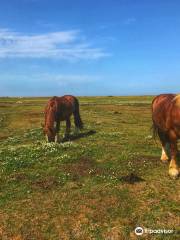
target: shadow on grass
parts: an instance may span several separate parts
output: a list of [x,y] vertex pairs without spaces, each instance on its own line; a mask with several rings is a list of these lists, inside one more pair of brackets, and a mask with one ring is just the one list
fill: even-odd
[[62,142],[65,142],[70,140],[74,140],[87,137],[95,134],[97,132],[95,130],[91,130],[86,132],[75,134],[76,135],[71,135],[67,137],[63,138]]
[[132,184],[140,182],[144,182],[145,180],[142,178],[133,173],[131,173],[125,176],[123,176],[120,178],[120,182],[121,180],[122,182]]

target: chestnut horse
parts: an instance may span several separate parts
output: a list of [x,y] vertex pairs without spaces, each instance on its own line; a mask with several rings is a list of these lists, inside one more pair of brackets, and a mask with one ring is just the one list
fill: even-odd
[[168,94],[162,94],[157,96],[153,99],[152,106],[152,116],[154,133],[158,135],[160,139],[162,146],[162,152],[161,159],[164,163],[168,161],[168,149],[170,146],[170,157],[169,174],[172,178],[176,178],[179,174],[179,170],[177,162],[177,141],[180,137],[180,95]]
[[59,140],[60,121],[66,121],[66,128],[65,137],[68,137],[70,132],[71,124],[70,118],[73,113],[74,117],[74,120],[75,126],[78,130],[83,128],[83,123],[80,116],[79,109],[79,103],[76,97],[69,95],[64,95],[66,96],[59,97],[55,96],[50,99],[47,104],[45,108],[45,117],[44,132],[49,142],[55,141],[58,142]]

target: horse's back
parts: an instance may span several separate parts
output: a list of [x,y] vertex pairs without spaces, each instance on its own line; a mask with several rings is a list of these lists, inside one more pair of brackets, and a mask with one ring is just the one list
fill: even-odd
[[64,104],[68,106],[69,105],[73,105],[77,100],[77,98],[71,95],[63,95],[65,96],[57,97],[57,102],[60,104]]
[[157,96],[153,99],[152,104],[152,111],[156,111],[156,109],[161,108],[166,108],[170,106],[172,102],[176,95],[174,94],[161,94]]
[[64,120],[71,116],[71,115],[75,110],[77,101],[76,97],[75,97],[71,95],[63,95],[65,96],[58,97],[57,96],[55,100],[56,102],[56,107],[57,105],[56,111],[57,115],[60,120]]
[[172,112],[174,105],[174,100],[176,95],[174,94],[162,94],[155,97],[152,102],[152,117],[154,124],[155,124],[160,128],[166,130],[170,127],[171,123],[172,116]]
[[74,96],[72,95],[71,95],[65,95],[60,98],[70,101],[74,101],[78,99]]
[[59,106],[67,108],[74,108],[75,105],[77,101],[76,97],[75,97],[71,95],[65,95],[61,97],[58,97],[58,100],[57,100],[59,104]]

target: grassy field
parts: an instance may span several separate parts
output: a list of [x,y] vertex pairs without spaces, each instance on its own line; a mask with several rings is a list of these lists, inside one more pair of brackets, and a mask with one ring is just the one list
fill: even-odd
[[[161,145],[153,140],[151,130],[151,103],[152,97],[80,97],[81,116],[85,125],[84,130],[78,135],[74,133],[74,126],[72,127],[71,140],[58,144],[45,142],[41,127],[44,118],[43,111],[47,98],[0,98],[0,233],[0,240],[87,240],[91,239],[104,240],[157,239],[180,239],[178,233],[164,235],[160,234],[145,234],[138,238],[134,233],[135,226],[154,229],[177,229],[180,224],[180,210],[179,205],[180,201],[180,181],[170,179],[168,175],[168,166],[160,162]],[[63,122],[61,130],[63,136],[65,124]]]

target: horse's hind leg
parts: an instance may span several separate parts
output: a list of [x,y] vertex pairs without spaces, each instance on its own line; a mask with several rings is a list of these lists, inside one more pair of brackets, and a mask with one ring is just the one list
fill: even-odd
[[168,150],[169,146],[168,137],[163,133],[159,131],[158,130],[158,134],[162,145],[162,149],[161,160],[163,162],[167,162],[169,158],[168,157]]
[[179,174],[179,169],[178,167],[176,157],[177,159],[177,141],[175,140],[171,142],[170,145],[171,155],[171,159],[169,167],[169,175],[173,178],[177,178]]
[[70,133],[71,125],[71,123],[70,118],[67,118],[66,121],[66,127],[65,138],[68,138]]
[[166,163],[168,160],[169,159],[167,153],[167,145],[163,145],[162,143],[162,147],[161,160],[162,162]]
[[169,158],[168,155],[169,147],[169,143],[164,141],[161,141],[162,146],[161,161],[165,163],[168,162]]

